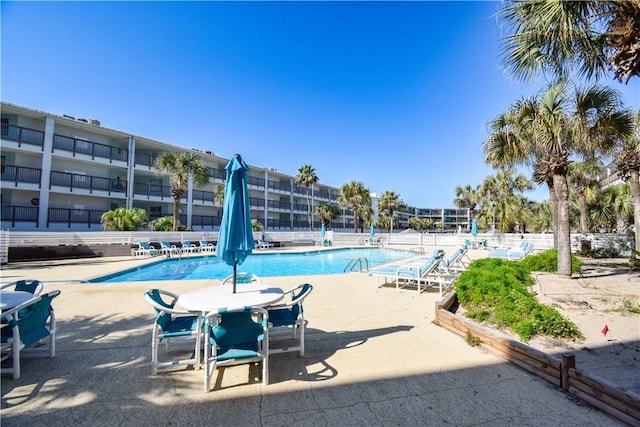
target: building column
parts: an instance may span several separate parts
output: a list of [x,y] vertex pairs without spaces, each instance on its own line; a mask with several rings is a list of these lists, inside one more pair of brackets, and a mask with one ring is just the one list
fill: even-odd
[[128,146],[129,153],[127,165],[127,190],[125,204],[125,209],[132,209],[133,207],[134,182],[135,176],[135,150],[136,144],[135,137],[130,136]]
[[192,227],[192,216],[193,188],[194,184],[193,182],[193,178],[192,174],[189,174],[188,183],[187,193],[186,210],[186,216],[187,222],[186,226],[190,228]]
[[55,126],[55,120],[50,117],[45,117],[45,129],[43,145],[43,152],[41,168],[41,179],[39,197],[38,224],[39,229],[47,228],[49,201],[50,178],[52,163],[53,138]]

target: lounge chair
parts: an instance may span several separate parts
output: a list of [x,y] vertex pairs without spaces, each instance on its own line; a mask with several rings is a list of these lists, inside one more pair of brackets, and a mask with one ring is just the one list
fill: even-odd
[[134,252],[135,256],[154,256],[159,255],[159,250],[151,246],[150,242],[146,241],[147,242],[139,242],[138,245],[138,249]]
[[[153,307],[156,314],[153,326],[152,339],[152,354],[151,358],[152,374],[157,374],[158,368],[171,367],[184,364],[190,365],[194,365],[195,369],[199,369],[200,365],[200,323],[198,316],[185,310],[176,309],[175,306],[179,296],[170,292],[158,289],[150,289],[145,292],[145,300]],[[195,338],[195,356],[188,359],[180,359],[162,362],[159,361],[158,350],[161,342],[164,340],[166,344],[166,350],[169,351],[169,344],[171,340],[181,338]]]
[[270,345],[274,338],[284,335],[289,336],[291,333],[294,339],[298,336],[298,345],[274,348],[270,346],[269,354],[298,351],[301,358],[304,354],[305,348],[304,344],[305,322],[303,311],[303,302],[313,289],[311,284],[306,283],[286,291],[285,294],[290,296],[290,301],[286,303],[278,304],[267,308],[269,316],[269,335]]
[[[444,251],[440,249],[436,249],[431,257],[421,257],[410,261],[404,264],[387,266],[374,269],[369,272],[369,276],[375,276],[378,287],[378,277],[382,277],[386,279],[392,279],[397,289],[402,289],[408,286],[416,286],[418,294],[431,283],[435,282],[434,278],[439,274],[437,269],[444,256]],[[441,286],[440,292],[443,292]]]
[[[257,275],[246,272],[237,272],[236,277],[236,284],[262,284],[261,279]],[[221,283],[222,285],[229,284],[233,284],[233,275],[229,275],[223,279]]]
[[200,240],[199,242],[199,246],[200,252],[215,252],[216,247],[212,244],[210,243],[206,240]]
[[181,242],[182,246],[182,251],[185,252],[194,253],[200,251],[199,247],[193,244],[188,240],[184,240]]
[[273,247],[274,246],[273,243],[262,240],[256,242],[256,248],[259,249],[268,249]]
[[522,242],[518,245],[510,248],[498,248],[491,251],[488,255],[489,258],[497,258],[509,260],[521,260],[531,253],[533,249],[533,245],[528,242]]
[[[2,312],[2,326],[0,337],[2,361],[11,359],[11,366],[2,368],[1,373],[12,373],[14,379],[19,379],[21,375],[21,367],[20,360],[23,354],[29,352],[48,352],[50,357],[55,357],[56,320],[54,310],[51,301],[60,294],[61,290],[55,290],[40,295],[24,303]],[[27,314],[21,315],[25,310]]]
[[160,252],[161,254],[165,254],[170,257],[174,255],[176,255],[180,254],[181,250],[181,249],[167,241],[161,241],[160,244]]
[[211,379],[217,367],[262,361],[262,384],[266,386],[268,382],[268,361],[269,355],[268,332],[268,312],[263,308],[249,307],[241,308],[222,308],[205,316],[204,377],[204,391],[208,392],[211,388]]
[[443,259],[439,265],[439,269],[446,275],[456,275],[462,271],[466,269],[471,261],[468,255],[468,249],[466,245],[461,245],[450,257]]

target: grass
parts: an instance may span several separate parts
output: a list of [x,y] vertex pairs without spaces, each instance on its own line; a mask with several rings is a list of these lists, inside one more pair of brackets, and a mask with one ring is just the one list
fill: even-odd
[[553,308],[537,302],[534,295],[528,291],[533,283],[529,270],[520,262],[507,261],[499,259],[488,258],[475,261],[461,274],[456,283],[456,290],[459,301],[467,309],[466,316],[481,322],[487,322],[500,328],[507,327],[516,334],[525,342],[537,335],[544,335],[555,338],[560,338],[572,340],[583,338],[583,334],[574,323],[563,317],[558,311]]

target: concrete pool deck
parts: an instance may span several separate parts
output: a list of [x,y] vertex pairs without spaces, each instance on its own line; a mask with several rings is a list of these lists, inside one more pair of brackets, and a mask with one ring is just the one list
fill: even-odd
[[[14,380],[3,374],[1,384],[2,402],[0,417],[3,426],[86,426],[183,425],[187,426],[246,425],[277,426],[295,424],[313,426],[340,425],[443,425],[596,426],[624,424],[571,397],[538,378],[477,347],[470,347],[465,341],[433,323],[435,302],[440,299],[435,288],[419,294],[375,286],[375,278],[359,272],[326,276],[262,278],[265,283],[286,289],[305,282],[314,284],[314,290],[305,302],[305,317],[308,321],[305,358],[293,353],[273,355],[270,359],[270,384],[264,388],[256,377],[257,369],[244,365],[219,370],[213,381],[214,390],[203,393],[203,372],[184,367],[152,376],[149,363],[153,310],[143,299],[145,289],[157,287],[179,293],[219,282],[207,280],[86,284],[78,281],[126,269],[153,260],[127,257],[11,263],[1,268],[2,283],[32,278],[45,281],[45,290],[62,289],[62,293],[54,302],[58,324],[56,358],[23,358],[21,379]],[[486,250],[470,251],[472,259],[486,256]],[[456,248],[444,248],[449,254]]]

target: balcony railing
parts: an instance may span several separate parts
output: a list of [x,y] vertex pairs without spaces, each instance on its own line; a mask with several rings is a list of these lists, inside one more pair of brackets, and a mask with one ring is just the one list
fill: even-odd
[[69,228],[73,224],[83,224],[89,226],[101,224],[100,218],[105,211],[101,210],[71,209],[63,208],[48,208],[48,215],[47,226],[53,223],[65,223]]
[[220,226],[222,217],[216,216],[192,215],[192,216],[192,227],[211,227]]
[[293,211],[298,211],[307,212],[308,208],[309,207],[305,204],[301,204],[295,203],[293,205]]
[[1,218],[3,222],[11,222],[11,226],[14,227],[17,222],[31,222],[35,223],[35,226],[38,227],[38,216],[39,208],[36,206],[16,206],[11,205],[7,206],[1,206]]
[[249,199],[249,204],[251,208],[258,208],[262,209],[265,207],[265,203],[264,199],[251,197]]
[[276,181],[269,180],[268,183],[268,189],[278,191],[287,192],[287,193],[291,191],[291,185],[284,183],[283,183]]
[[6,124],[1,124],[0,133],[3,139],[5,139],[17,142],[20,147],[23,143],[36,146],[43,147],[44,143],[44,132],[42,131],[23,127]]
[[13,182],[15,187],[20,183],[24,183],[41,184],[41,169],[27,167],[7,165],[3,165],[1,169],[2,172],[0,176],[2,181],[6,181]]
[[157,155],[158,154],[139,153],[135,153],[134,158],[134,162],[135,162],[134,166],[144,166],[149,168],[149,169],[154,166]]
[[262,189],[266,188],[265,187],[265,179],[251,176],[247,176],[247,185],[252,186],[258,187]]
[[291,230],[291,221],[289,220],[274,219],[268,218],[267,221],[267,228],[270,230]]
[[225,180],[226,176],[226,171],[223,169],[212,168],[208,168],[210,177],[214,178],[215,179]]
[[286,210],[291,210],[291,203],[287,202],[283,202],[275,200],[269,200],[267,201],[267,205],[269,209]]
[[71,152],[75,158],[76,154],[90,155],[93,161],[96,157],[101,158],[108,159],[110,163],[117,161],[127,162],[128,158],[128,150],[121,148],[107,145],[86,140],[80,139],[54,134],[53,139],[53,148],[65,151]]
[[134,194],[137,195],[146,196],[147,198],[154,197],[158,197],[162,199],[168,198],[172,199],[170,192],[171,187],[168,185],[153,184],[149,183],[135,182],[134,185]]
[[194,203],[195,201],[210,202],[214,202],[214,194],[213,192],[198,190],[193,190],[192,196]]
[[50,190],[52,186],[59,186],[68,188],[72,193],[74,189],[84,189],[88,190],[92,193],[96,191],[106,192],[110,194],[113,192],[118,193],[126,193],[127,185],[126,181],[117,179],[80,174],[56,171],[52,171],[50,181]]

